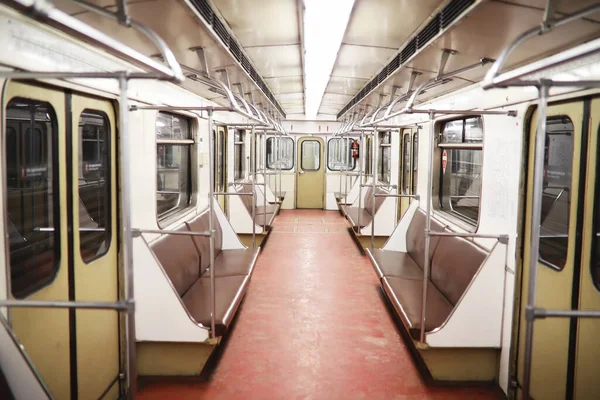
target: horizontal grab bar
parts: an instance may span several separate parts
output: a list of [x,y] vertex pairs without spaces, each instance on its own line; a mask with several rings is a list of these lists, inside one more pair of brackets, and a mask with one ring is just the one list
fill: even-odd
[[254,193],[245,193],[227,192],[216,192],[212,194],[214,195],[217,196],[254,196]]
[[92,302],[70,301],[53,301],[31,300],[0,300],[0,307],[19,308],[56,308],[79,309],[111,310],[124,311],[128,311],[134,308],[134,302]]
[[214,234],[210,232],[212,231],[189,232],[155,229],[138,229],[134,228],[131,232],[138,234],[145,233],[168,234],[172,235],[191,236],[199,236],[210,237]]
[[467,233],[445,232],[425,231],[425,234],[429,236],[448,237],[452,237],[475,238],[481,238],[498,239],[500,243],[504,244],[508,244],[509,235],[505,234],[489,234]]
[[374,197],[388,197],[407,198],[414,198],[418,200],[420,200],[420,195],[416,195],[396,194],[374,194]]

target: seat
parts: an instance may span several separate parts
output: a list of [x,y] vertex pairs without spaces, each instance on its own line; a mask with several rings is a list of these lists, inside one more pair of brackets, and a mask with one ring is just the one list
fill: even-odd
[[[418,340],[420,335],[423,280],[407,279],[397,277],[387,276],[382,279],[383,287],[394,308],[402,320],[405,326],[413,339]],[[427,304],[425,324],[425,331],[429,332],[441,326],[448,317],[452,311],[453,306],[436,287],[433,283],[428,282],[427,297]]]
[[385,276],[401,277],[407,279],[423,279],[423,272],[421,268],[408,253],[392,251],[388,251],[379,249],[367,249],[367,252],[378,275],[381,278]]
[[[222,276],[215,278],[215,331],[216,336],[222,336],[230,324],[247,288],[249,276]],[[182,300],[190,315],[198,322],[207,327],[211,327],[211,284],[210,279],[198,279],[182,298]]]
[[354,207],[346,206],[342,206],[343,211],[350,222],[353,226],[363,228],[368,225],[372,220],[372,215],[363,208]]
[[[151,248],[191,317],[198,323],[210,328],[211,322],[211,268],[213,269],[215,278],[215,334],[220,337],[225,333],[245,293],[258,256],[258,249],[231,249],[223,250],[223,233],[216,215],[213,213],[214,243],[214,265],[211,267],[210,251],[210,238],[205,236],[173,235],[166,234],[151,244]],[[204,232],[209,230],[209,212],[207,211],[175,229],[179,232]]]

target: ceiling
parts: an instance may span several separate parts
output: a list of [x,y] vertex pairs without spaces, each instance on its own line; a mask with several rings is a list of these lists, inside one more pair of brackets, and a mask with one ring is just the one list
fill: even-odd
[[[457,52],[448,59],[445,72],[478,62],[481,57],[496,58],[507,44],[523,31],[541,23],[546,0],[356,0],[319,111],[323,119],[340,119],[375,108],[380,102],[390,102],[391,93],[401,94],[408,91],[412,72],[418,72],[413,87],[437,75],[443,49],[451,49]],[[304,112],[304,83],[302,27],[303,0],[129,0],[128,7],[131,17],[153,29],[169,44],[178,60],[189,71],[203,69],[194,48],[203,46],[211,76],[222,77],[217,71],[226,69],[232,84],[242,84],[241,92],[267,110],[282,110],[290,119],[301,118]],[[511,56],[508,66],[515,67],[593,38],[600,37],[600,13],[560,28],[544,37],[528,41]],[[65,11],[120,40],[146,55],[156,54],[157,50],[140,34],[89,12],[66,0],[55,0],[56,4]],[[418,99],[422,101],[481,80],[488,68],[483,67],[461,75],[450,82],[430,90]],[[569,13],[596,2],[592,0],[558,0],[557,13]],[[186,80],[185,87],[211,100],[222,101],[222,97],[194,80]],[[432,33],[428,29],[452,7],[460,7],[453,20]],[[94,4],[113,9],[116,0],[92,0]],[[407,57],[399,58],[418,39],[421,44]],[[203,7],[211,8],[209,21]],[[427,41],[421,41],[421,35],[428,32]]]

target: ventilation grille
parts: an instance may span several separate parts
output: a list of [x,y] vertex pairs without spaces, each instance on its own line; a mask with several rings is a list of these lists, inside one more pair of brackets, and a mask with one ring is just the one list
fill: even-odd
[[468,8],[473,4],[474,4],[476,0],[454,0],[447,5],[442,11],[439,15],[442,29],[444,29],[450,25],[454,21]]
[[475,0],[453,0],[429,21],[429,23],[418,32],[402,49],[397,56],[361,89],[337,115],[338,119],[353,107],[361,101],[414,56],[417,52],[428,44],[439,34],[448,27],[458,18],[471,6],[477,1]]
[[252,65],[249,59],[243,52],[241,47],[234,37],[232,37],[225,26],[214,12],[210,4],[207,0],[191,0],[194,6],[208,25],[212,27],[215,33],[229,50],[231,54],[240,64],[250,77],[277,109],[285,119],[286,115],[283,109],[273,95],[260,75]]

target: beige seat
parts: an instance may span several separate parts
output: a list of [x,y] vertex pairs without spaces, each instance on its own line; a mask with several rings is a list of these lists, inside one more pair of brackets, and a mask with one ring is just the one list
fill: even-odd
[[[191,317],[197,322],[210,328],[211,320],[210,249],[210,238],[203,236],[173,235],[166,234],[151,244],[151,248]],[[222,250],[223,241],[221,227],[214,215],[214,247],[215,305],[215,334],[220,337],[225,333],[233,318],[245,293],[258,256],[258,250],[248,249]],[[183,224],[174,230],[181,232],[201,232],[208,231],[209,223],[209,211],[198,216],[188,223]]]
[[[406,233],[407,252],[366,249],[375,270],[380,278],[385,293],[409,333],[415,340],[419,339],[421,327],[421,315],[423,288],[423,276],[426,214],[419,208],[415,213]],[[425,331],[429,332],[441,326],[451,314],[488,255],[488,251],[465,238],[447,236],[443,237],[430,237],[430,255],[431,259],[429,279],[427,283],[427,303],[425,325]],[[431,219],[431,231],[451,232],[437,220]]]

